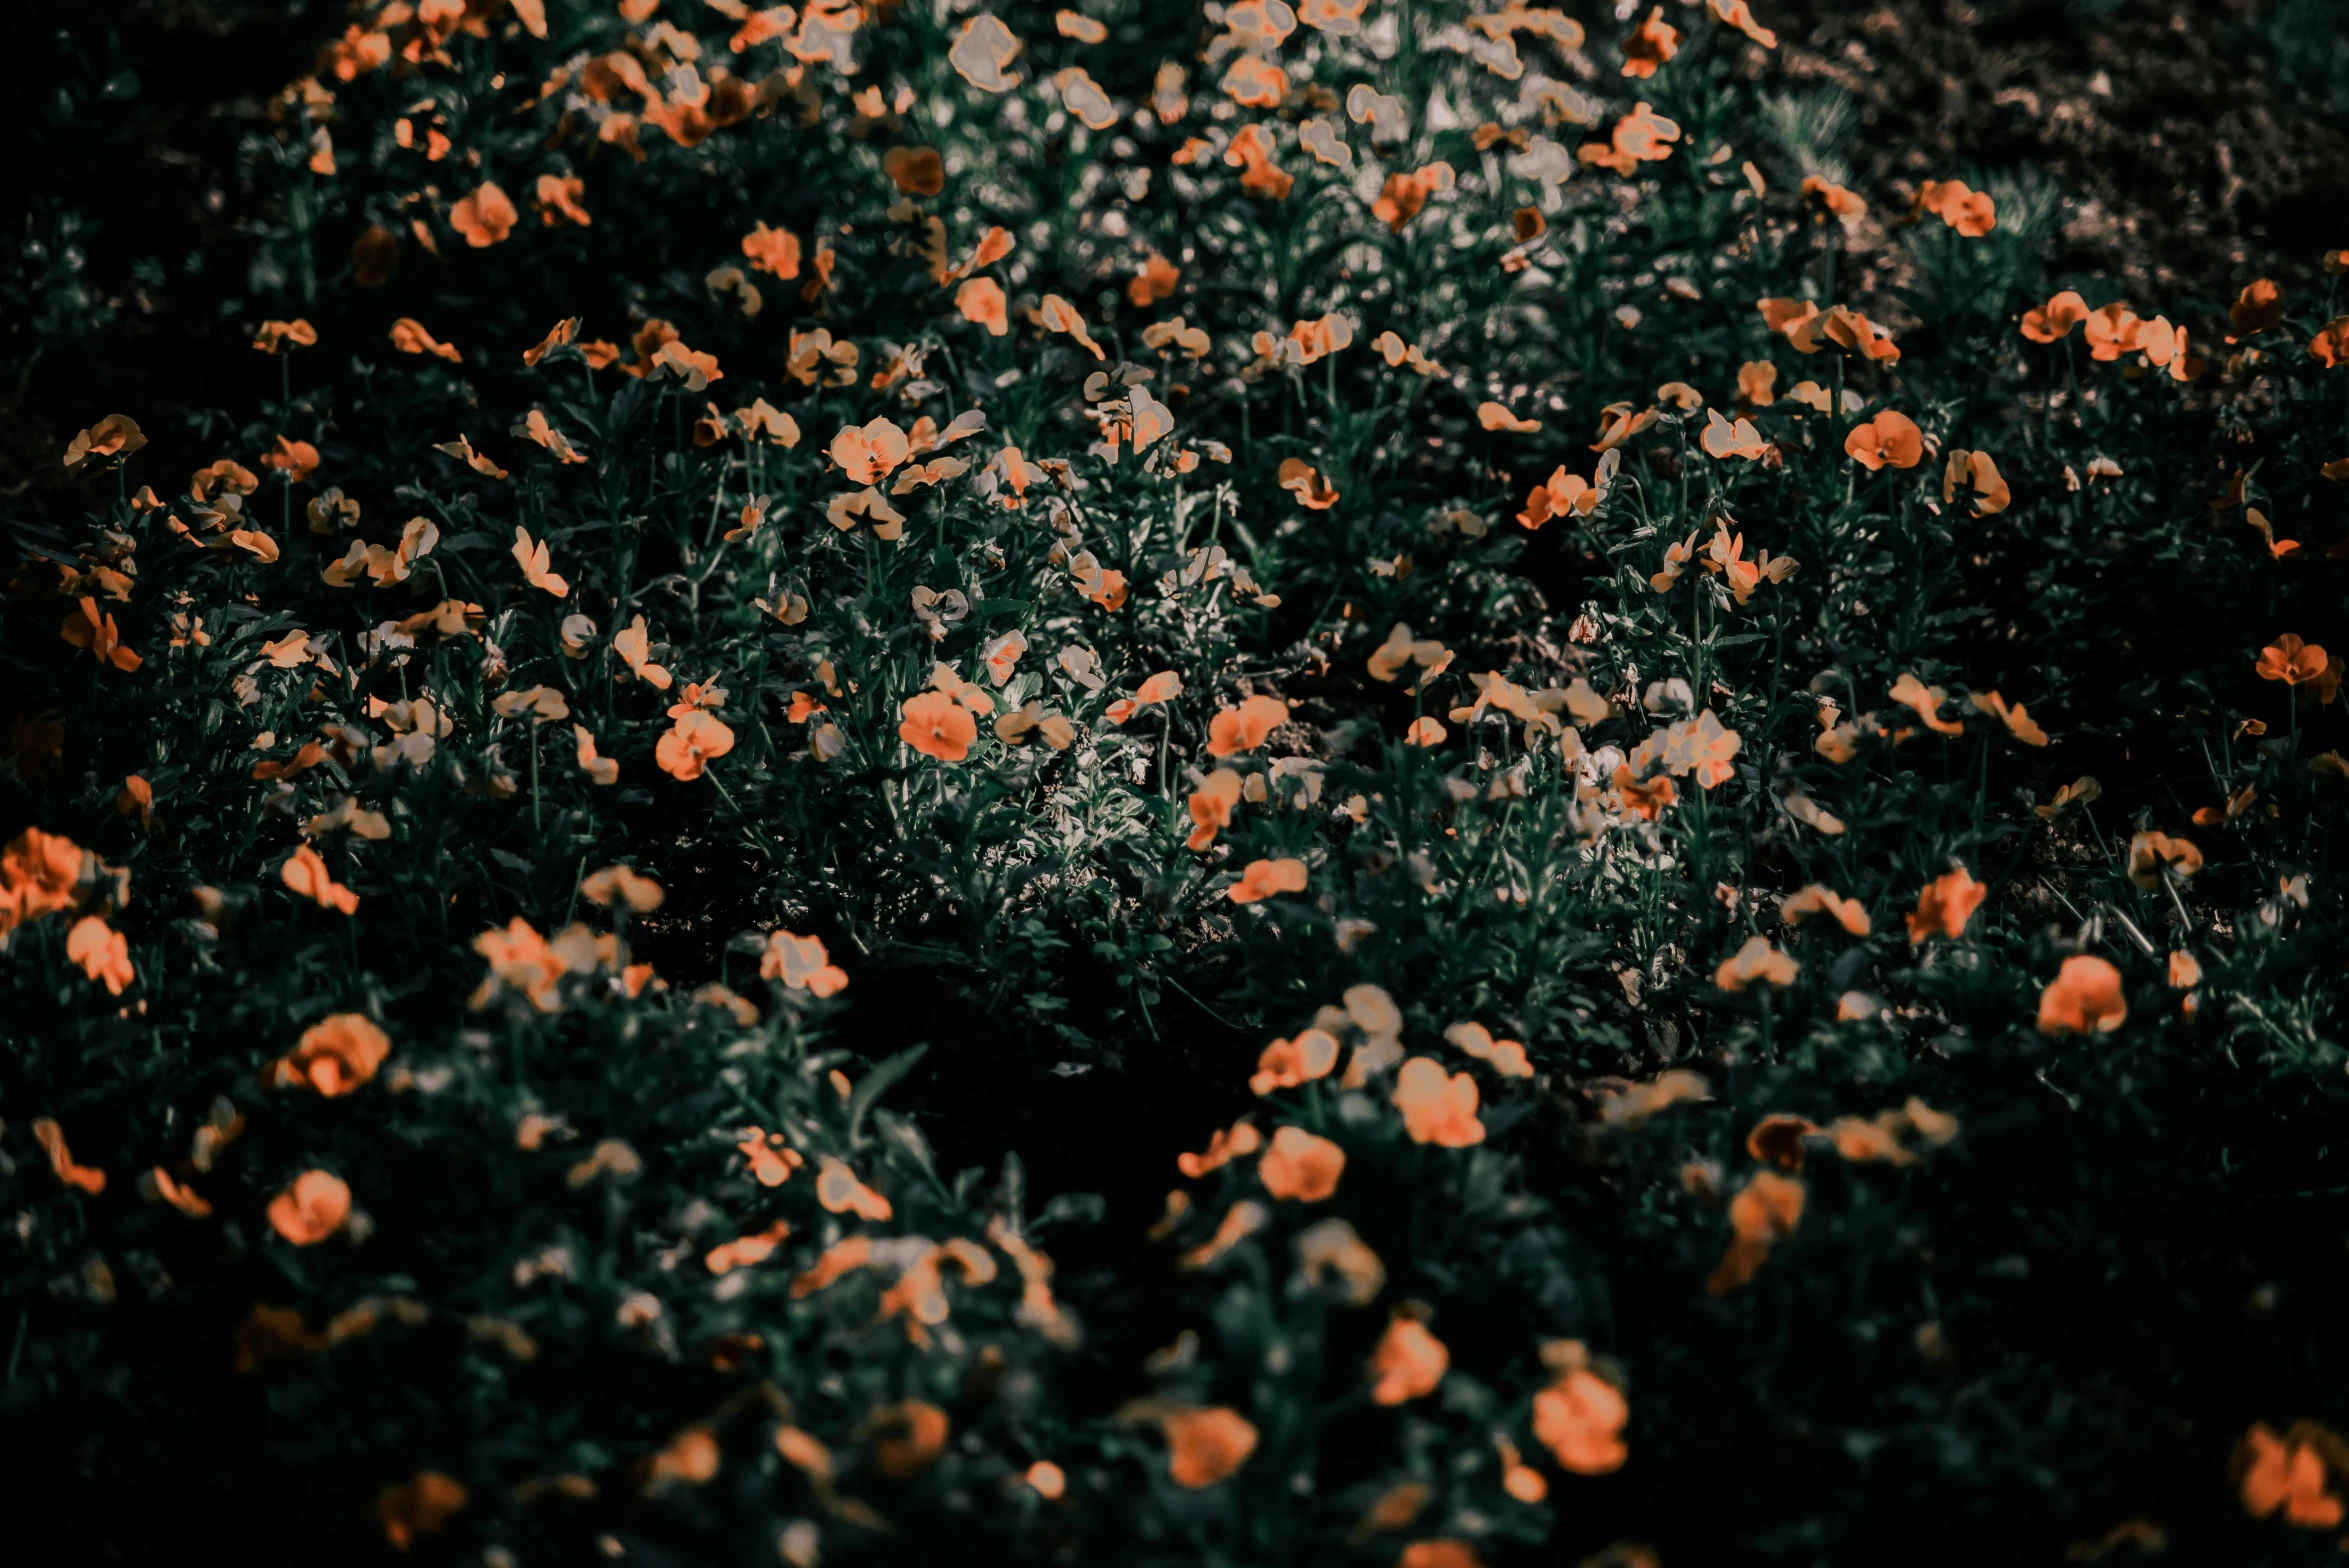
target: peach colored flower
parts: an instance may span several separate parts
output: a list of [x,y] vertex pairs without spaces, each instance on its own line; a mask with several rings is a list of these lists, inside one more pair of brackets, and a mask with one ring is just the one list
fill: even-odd
[[1628,1403],[1618,1388],[1586,1368],[1574,1369],[1535,1396],[1532,1415],[1533,1435],[1548,1449],[1561,1467],[1573,1474],[1591,1476],[1610,1474],[1622,1467],[1629,1456],[1621,1435],[1628,1420]]
[[1373,1402],[1382,1405],[1398,1405],[1434,1392],[1450,1365],[1449,1349],[1406,1309],[1397,1312],[1374,1350],[1369,1367]]
[[327,1239],[342,1229],[351,1214],[351,1194],[346,1182],[324,1170],[307,1170],[270,1202],[267,1212],[271,1225],[281,1237],[295,1246],[310,1246]]
[[682,782],[703,777],[707,762],[728,754],[734,747],[736,738],[733,730],[706,710],[694,708],[677,717],[671,730],[661,736],[656,744],[655,759],[658,766]]
[[1284,857],[1276,860],[1260,859],[1249,863],[1243,870],[1240,880],[1226,888],[1226,896],[1236,904],[1254,903],[1284,892],[1304,892],[1308,884],[1308,869],[1302,860]]
[[1235,1410],[1227,1407],[1194,1408],[1180,1407],[1166,1411],[1160,1420],[1169,1448],[1169,1475],[1177,1485],[1194,1490],[1213,1485],[1239,1470],[1258,1444],[1258,1430]]
[[1466,1073],[1448,1074],[1435,1058],[1414,1056],[1402,1064],[1391,1100],[1404,1116],[1406,1131],[1413,1141],[1448,1148],[1468,1147],[1482,1142],[1487,1131],[1477,1117],[1479,1094],[1474,1078]]
[[289,1055],[275,1063],[264,1075],[264,1082],[277,1087],[307,1087],[328,1098],[349,1094],[372,1079],[391,1048],[386,1032],[362,1014],[342,1013],[331,1015],[306,1029]]
[[1962,865],[1933,880],[1920,893],[1916,909],[1906,917],[1910,942],[1913,946],[1936,934],[1954,940],[1960,938],[1971,915],[1987,895],[1988,888],[1974,880]]
[[470,1495],[464,1485],[447,1475],[431,1471],[420,1471],[409,1481],[385,1488],[376,1501],[377,1516],[387,1541],[404,1552],[411,1549],[419,1537],[440,1533],[452,1517],[466,1506]]
[[52,1118],[39,1118],[32,1125],[33,1136],[48,1158],[53,1172],[62,1183],[77,1190],[94,1196],[103,1192],[108,1180],[103,1169],[76,1164],[70,1152],[60,1124]]
[[485,248],[508,237],[519,218],[516,207],[495,182],[485,182],[452,206],[449,216],[450,225],[474,248]]
[[1335,1192],[1346,1164],[1345,1151],[1335,1142],[1291,1125],[1277,1130],[1258,1164],[1259,1179],[1272,1197],[1308,1203],[1323,1201]]
[[281,869],[281,879],[286,887],[300,897],[311,899],[322,908],[335,910],[347,915],[354,914],[360,900],[351,890],[335,881],[324,862],[312,847],[305,844],[298,847]]
[[127,937],[111,928],[97,915],[88,915],[77,921],[68,934],[67,951],[68,960],[80,965],[89,979],[104,983],[111,995],[120,995],[137,977],[128,954]]
[[958,764],[966,758],[977,737],[976,720],[969,710],[947,693],[933,690],[919,693],[901,703],[902,720],[898,732],[901,739],[915,750],[942,762]]
[[2037,1029],[2044,1035],[2107,1033],[2119,1027],[2128,1016],[2120,972],[2109,962],[2095,955],[2078,954],[2066,958],[2055,980],[2045,988],[2038,1008]]
[[1732,1239],[1727,1253],[1707,1282],[1707,1292],[1719,1296],[1750,1282],[1777,1242],[1792,1234],[1802,1215],[1806,1193],[1801,1181],[1765,1170],[1755,1172],[1730,1204]]
[[1262,746],[1275,728],[1287,720],[1289,707],[1279,698],[1259,695],[1250,697],[1237,707],[1220,710],[1211,718],[1208,751],[1211,756],[1221,758],[1254,750]]

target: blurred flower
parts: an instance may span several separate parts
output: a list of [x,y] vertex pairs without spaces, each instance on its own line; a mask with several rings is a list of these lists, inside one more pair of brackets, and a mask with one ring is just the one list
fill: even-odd
[[2108,1033],[2124,1023],[2127,1013],[2119,971],[2107,961],[2094,955],[2080,954],[2065,958],[2058,975],[2044,990],[2038,1007],[2037,1028],[2044,1035]]
[[351,1214],[351,1195],[348,1186],[339,1178],[322,1170],[307,1170],[270,1202],[267,1213],[271,1226],[283,1239],[296,1246],[309,1246],[324,1241],[343,1229]]

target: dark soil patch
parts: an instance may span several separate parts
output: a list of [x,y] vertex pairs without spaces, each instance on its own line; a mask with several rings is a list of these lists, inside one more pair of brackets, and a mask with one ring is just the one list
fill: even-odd
[[2141,304],[2229,299],[2252,276],[2305,284],[2316,274],[2322,250],[2349,241],[2349,129],[2337,116],[2278,82],[2258,25],[2269,8],[2246,0],[2111,5],[2085,0],[1912,0],[1874,8],[1789,0],[1770,18],[1782,39],[1775,70],[1791,83],[1832,83],[1853,95],[1861,126],[1850,147],[1857,187],[1876,200],[1907,199],[1924,178],[1946,178],[1968,162],[1992,169],[2027,163],[2045,170],[2067,194],[2057,270],[2101,274]]

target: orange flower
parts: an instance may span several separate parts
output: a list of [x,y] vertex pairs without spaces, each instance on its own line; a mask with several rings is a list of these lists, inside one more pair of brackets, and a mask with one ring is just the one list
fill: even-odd
[[734,747],[735,735],[732,729],[706,710],[693,708],[676,717],[673,728],[659,738],[655,750],[655,761],[662,769],[681,781],[690,781],[703,776],[707,762],[728,754]]
[[84,866],[85,853],[69,839],[27,828],[0,850],[0,937],[15,926],[37,920],[70,907]]
[[550,570],[552,549],[546,541],[533,541],[526,528],[518,526],[510,550],[521,569],[527,583],[559,599],[567,597],[570,590],[567,580]]
[[1801,967],[1796,960],[1775,948],[1766,937],[1755,935],[1748,938],[1738,951],[1717,967],[1715,978],[1718,989],[1740,994],[1758,981],[1782,988],[1792,984]]
[[2099,308],[2085,318],[2085,337],[2090,346],[2091,358],[2099,362],[2114,362],[2124,353],[2139,348],[2139,334],[2144,323],[2123,303],[2115,301]]
[[1397,1568],[1485,1568],[1484,1562],[1471,1542],[1455,1538],[1437,1538],[1408,1543],[1397,1560]]
[[1404,744],[1426,748],[1440,745],[1448,736],[1444,726],[1431,715],[1423,715],[1414,719],[1403,736]]
[[1211,756],[1221,758],[1254,750],[1264,745],[1273,730],[1288,719],[1288,705],[1279,698],[1259,695],[1247,698],[1239,706],[1218,711],[1211,719],[1208,751]]
[[2128,875],[2137,886],[2149,890],[2160,888],[2166,874],[2182,881],[2198,873],[2203,864],[2203,855],[2191,841],[2149,830],[2132,836],[2128,854]]
[[1279,1088],[1300,1086],[1305,1082],[1325,1076],[1334,1069],[1340,1045],[1333,1035],[1319,1028],[1308,1028],[1293,1039],[1275,1039],[1260,1055],[1257,1072],[1250,1078],[1250,1089],[1257,1095],[1267,1095]]
[[835,1156],[821,1155],[816,1190],[819,1201],[826,1210],[836,1213],[852,1213],[869,1221],[884,1221],[892,1217],[893,1207],[886,1197],[857,1179],[850,1168]]
[[[396,351],[407,354],[429,354],[453,363],[462,363],[462,352],[451,344],[437,340],[421,323],[410,317],[401,317],[390,328],[390,339]],[[526,357],[526,363],[534,363]]]
[[2238,334],[2248,336],[2278,325],[2283,319],[2285,307],[2280,288],[2273,280],[2261,278],[2245,286],[2230,309],[2230,319]]
[[2045,988],[2038,1008],[2037,1029],[2044,1035],[2107,1033],[2119,1027],[2128,1016],[2119,971],[2105,959],[2084,953],[2066,958],[2055,980]]
[[1960,938],[1971,915],[1987,895],[1988,887],[1975,881],[1961,865],[1928,883],[1920,892],[1916,909],[1907,916],[1909,939],[1913,946],[1936,934],[1954,940]]
[[2281,1510],[2287,1523],[2306,1529],[2333,1529],[2341,1523],[2344,1511],[2342,1501],[2328,1493],[2328,1468],[2320,1448],[2300,1438],[2303,1429],[2315,1423],[2296,1423],[2282,1439],[2263,1423],[2255,1423],[2235,1452],[2232,1463],[2243,1507],[2255,1518],[2266,1519]]
[[1237,1471],[1251,1455],[1259,1439],[1255,1426],[1230,1407],[1175,1407],[1165,1411],[1160,1420],[1169,1448],[1169,1475],[1177,1485],[1194,1490],[1214,1485]]
[[1946,225],[1968,239],[1987,236],[1995,226],[1995,203],[1987,193],[1972,191],[1962,179],[1944,182],[1928,180],[1923,183],[1916,200],[1914,211],[1920,215],[1928,212],[1940,217]]
[[1677,122],[1653,113],[1650,105],[1643,101],[1612,127],[1608,142],[1585,143],[1577,150],[1577,158],[1583,165],[1605,167],[1626,178],[1635,173],[1640,162],[1663,162],[1671,156],[1671,143],[1680,140],[1683,131]]
[[385,1031],[361,1014],[343,1013],[331,1015],[306,1029],[292,1052],[264,1073],[264,1082],[276,1087],[307,1086],[326,1098],[348,1094],[372,1079],[391,1048]]
[[960,763],[966,758],[977,736],[976,721],[972,714],[945,691],[925,691],[905,700],[901,706],[902,721],[897,732],[903,741],[925,755],[946,763]]
[[256,350],[275,356],[286,343],[302,347],[314,346],[318,340],[315,330],[307,320],[298,318],[292,321],[265,320],[253,345]]
[[1801,1181],[1765,1170],[1755,1172],[1731,1202],[1729,1212],[1733,1240],[1720,1264],[1706,1282],[1707,1293],[1719,1296],[1750,1282],[1777,1242],[1792,1234],[1802,1215],[1806,1194]]
[[1228,1129],[1220,1129],[1212,1136],[1209,1147],[1203,1154],[1184,1153],[1178,1156],[1178,1168],[1185,1177],[1195,1179],[1220,1168],[1231,1161],[1257,1152],[1262,1146],[1261,1136],[1253,1122],[1243,1118]]
[[2331,320],[2312,337],[2309,347],[2309,356],[2328,369],[2349,362],[2349,315]]
[[1628,1404],[1620,1390],[1586,1367],[1578,1367],[1535,1395],[1532,1414],[1532,1431],[1561,1467],[1576,1475],[1595,1476],[1613,1473],[1625,1464],[1629,1455],[1621,1436],[1628,1419]]
[[1407,1307],[1397,1311],[1373,1353],[1369,1367],[1374,1402],[1381,1405],[1398,1405],[1434,1392],[1450,1365],[1449,1349]]
[[1098,360],[1105,359],[1105,352],[1091,336],[1085,322],[1074,306],[1066,299],[1056,294],[1046,294],[1041,302],[1036,319],[1045,331],[1067,335],[1087,350]]
[[1800,352],[1807,354],[1816,353],[1820,348],[1817,325],[1821,314],[1815,303],[1788,297],[1772,297],[1758,301],[1757,306],[1769,331],[1783,335]]
[[79,598],[75,611],[69,614],[60,627],[60,635],[69,645],[88,650],[97,661],[127,672],[138,669],[144,661],[140,655],[122,645],[120,634],[112,615],[100,613],[95,596],[84,595]]
[[738,1268],[751,1267],[767,1260],[790,1233],[789,1223],[778,1221],[762,1232],[745,1234],[711,1249],[704,1255],[705,1269],[714,1276],[722,1276]]
[[2025,708],[2021,704],[2009,705],[1997,691],[1972,694],[1968,700],[1978,709],[1999,719],[2016,739],[2034,747],[2045,747],[2051,742],[2043,728],[2030,718]]
[[2262,679],[2282,682],[2293,686],[2321,679],[2329,665],[2329,656],[2323,647],[2305,643],[2298,635],[2287,633],[2263,650],[2256,663],[2256,672]]
[[281,868],[281,878],[285,886],[298,896],[311,899],[322,908],[336,910],[346,915],[354,914],[360,900],[350,889],[334,881],[326,865],[311,846],[305,844],[298,847]]
[[2090,312],[2083,297],[2075,291],[2065,290],[2051,297],[2044,306],[2026,311],[2021,319],[2021,334],[2033,342],[2047,344],[2069,335],[2073,328],[2088,320]]
[[1865,217],[1868,209],[1866,201],[1847,188],[1817,176],[1806,176],[1801,183],[1801,193],[1806,197],[1816,197],[1827,214],[1834,216],[1848,232],[1854,231]]
[[1519,419],[1504,405],[1497,402],[1485,401],[1479,405],[1478,414],[1479,424],[1487,431],[1507,430],[1517,433],[1534,433],[1544,428],[1539,420]]
[[164,1201],[189,1218],[201,1219],[212,1214],[212,1206],[202,1196],[177,1181],[161,1165],[152,1168],[140,1178],[140,1193],[152,1201]]
[[1869,359],[1890,363],[1899,362],[1900,351],[1887,332],[1864,316],[1841,305],[1835,305],[1821,319],[1820,328],[1827,338],[1848,350]]
[[[1421,211],[1430,195],[1453,188],[1456,176],[1450,163],[1438,161],[1409,174],[1399,173],[1389,175],[1372,207],[1373,216],[1397,233]],[[1524,429],[1530,427],[1520,425],[1511,428]],[[1538,423],[1529,428],[1538,429]]]
[[1674,57],[1678,51],[1680,38],[1678,31],[1664,21],[1662,9],[1658,5],[1622,47],[1626,58],[1620,72],[1624,77],[1651,78],[1660,66]]
[[1285,1126],[1277,1130],[1258,1165],[1259,1180],[1273,1197],[1308,1203],[1323,1201],[1335,1192],[1346,1163],[1346,1156],[1339,1144],[1295,1126]]
[[805,990],[820,999],[836,994],[850,983],[845,972],[831,962],[825,945],[815,936],[800,936],[780,929],[769,934],[760,967],[761,978],[781,980],[788,989]]
[[738,1149],[748,1160],[750,1172],[761,1185],[771,1188],[785,1184],[795,1170],[804,1165],[804,1158],[784,1142],[781,1134],[769,1134],[756,1126],[745,1129],[737,1144]]
[[580,226],[592,226],[592,217],[579,202],[585,191],[585,182],[577,176],[560,176],[550,173],[538,175],[535,185],[535,202],[545,226],[552,227],[561,220]]
[[789,230],[771,229],[761,220],[751,233],[742,239],[740,249],[753,268],[786,279],[798,277],[801,265],[801,244]]
[[1770,454],[1770,444],[1762,439],[1751,421],[1741,417],[1732,422],[1726,419],[1716,410],[1708,410],[1708,424],[1701,437],[1700,446],[1710,456],[1720,460],[1733,456],[1750,461],[1758,460]]
[[1221,84],[1225,94],[1244,107],[1273,108],[1278,106],[1289,90],[1287,74],[1255,53],[1242,53],[1235,57]]
[[812,1268],[795,1275],[790,1290],[791,1297],[796,1300],[824,1289],[851,1273],[870,1266],[872,1262],[872,1239],[868,1236],[859,1234],[847,1237],[822,1251]]
[[137,815],[143,827],[151,827],[153,819],[153,789],[151,783],[140,775],[132,774],[125,778],[117,793],[115,806],[118,813],[126,816]]
[[1763,1117],[1749,1130],[1744,1146],[1748,1155],[1785,1171],[1800,1171],[1807,1158],[1803,1140],[1820,1133],[1818,1126],[1807,1118],[1789,1113],[1773,1113]]
[[1752,14],[1748,0],[1708,0],[1708,6],[1714,16],[1726,25],[1736,28],[1754,43],[1766,49],[1776,48],[1777,38],[1773,31],[1761,25]]
[[1240,880],[1225,889],[1226,896],[1235,904],[1251,904],[1285,892],[1303,892],[1308,884],[1308,869],[1302,860],[1284,857],[1276,860],[1261,859],[1250,862],[1243,870]]
[[943,190],[944,174],[942,158],[937,149],[926,146],[898,146],[888,149],[883,158],[884,171],[902,195],[920,197],[936,196]]
[[1153,250],[1147,256],[1142,271],[1129,281],[1127,291],[1129,299],[1138,307],[1146,308],[1160,300],[1170,298],[1176,291],[1181,275],[1180,270],[1164,256]]
[[576,765],[596,785],[607,786],[617,783],[620,766],[616,760],[598,755],[594,734],[583,726],[573,725]]
[[1644,780],[1635,775],[1628,765],[1617,766],[1610,782],[1621,809],[1645,821],[1654,821],[1679,800],[1677,786],[1668,774],[1660,774]]
[[111,929],[99,916],[89,915],[76,922],[68,934],[67,953],[69,961],[79,964],[89,979],[104,982],[110,994],[118,995],[137,978],[129,957],[126,936]]
[[102,1169],[77,1165],[72,1158],[59,1123],[50,1118],[41,1118],[32,1123],[33,1136],[48,1157],[53,1172],[61,1182],[77,1190],[94,1196],[103,1192],[108,1178]]
[[1452,1024],[1445,1029],[1445,1040],[1473,1058],[1488,1062],[1502,1077],[1531,1078],[1535,1074],[1522,1042],[1510,1039],[1495,1039],[1483,1025],[1471,1021]]
[[1978,517],[1995,514],[2005,510],[2011,502],[2011,492],[1988,453],[1954,448],[1949,453],[1944,473],[1943,498],[1945,503],[1953,501],[1959,488],[1970,482],[1974,491],[1972,514]]
[[908,1400],[874,1409],[854,1431],[858,1439],[873,1441],[875,1464],[884,1476],[894,1480],[907,1479],[928,1467],[945,1449],[950,1431],[950,1420],[945,1410],[921,1400]]
[[1927,687],[1911,672],[1904,672],[1891,689],[1889,695],[1892,701],[1913,710],[1928,728],[1938,733],[1955,735],[1963,732],[1963,721],[1941,718],[1940,707],[1948,700],[1946,692],[1938,686]]
[[1916,466],[1922,459],[1924,451],[1922,434],[1913,421],[1897,411],[1885,410],[1869,421],[1857,425],[1847,434],[1845,452],[1871,471],[1880,470],[1885,464],[1904,469]]
[[1467,1147],[1483,1142],[1487,1131],[1478,1118],[1479,1091],[1473,1077],[1466,1073],[1447,1074],[1440,1062],[1428,1057],[1414,1056],[1402,1064],[1391,1100],[1403,1114],[1407,1134],[1415,1141],[1447,1148]]
[[1009,333],[1009,324],[1006,298],[1000,285],[992,278],[979,277],[963,280],[954,298],[955,308],[966,320],[985,327],[992,336],[1001,337]]
[[385,1488],[376,1501],[377,1515],[387,1540],[401,1551],[409,1551],[419,1536],[442,1532],[450,1519],[467,1505],[469,1495],[466,1487],[451,1477],[433,1471],[420,1471],[407,1482]]
[[1194,825],[1186,840],[1186,848],[1204,850],[1212,846],[1218,833],[1229,825],[1242,791],[1242,780],[1239,774],[1229,769],[1218,768],[1209,775],[1200,788],[1188,797],[1188,809]]
[[77,474],[101,459],[118,456],[125,457],[145,447],[147,440],[136,421],[126,415],[110,414],[93,426],[80,430],[69,444],[62,462],[69,474]]
[[1850,935],[1864,937],[1871,932],[1871,921],[1864,907],[1857,900],[1844,897],[1815,882],[1803,888],[1782,903],[1779,915],[1788,924],[1798,924],[1811,913],[1826,913]]
[[1272,157],[1272,143],[1261,125],[1250,124],[1235,136],[1222,157],[1226,165],[1243,169],[1241,188],[1248,194],[1265,196],[1275,200],[1285,199],[1293,187],[1294,177],[1277,166]]
[[270,1202],[267,1212],[271,1225],[283,1239],[296,1246],[310,1246],[327,1239],[341,1230],[351,1215],[350,1188],[339,1178],[320,1169],[307,1170]]
[[452,206],[449,216],[450,225],[474,248],[486,248],[508,237],[519,218],[517,210],[502,189],[493,182],[485,182]]
[[1529,493],[1525,507],[1515,518],[1523,527],[1538,530],[1549,518],[1570,515],[1588,516],[1605,497],[1605,485],[1594,485],[1568,472],[1561,464],[1544,484]]
[[1283,460],[1277,474],[1280,487],[1294,493],[1302,505],[1311,510],[1329,510],[1339,498],[1339,493],[1316,468],[1300,459],[1292,457]]

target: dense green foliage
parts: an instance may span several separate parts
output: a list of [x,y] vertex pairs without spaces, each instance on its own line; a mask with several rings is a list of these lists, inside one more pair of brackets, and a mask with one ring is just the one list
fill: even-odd
[[[2318,1422],[2349,1420],[2340,943],[2329,843],[2349,786],[2337,692],[2349,469],[2349,338],[2333,268],[2160,300],[2051,270],[2064,192],[2033,168],[1936,167],[1931,188],[1858,189],[1849,98],[1779,77],[1766,29],[1735,0],[1571,15],[1407,0],[1037,5],[404,0],[367,6],[234,154],[238,220],[176,266],[216,303],[188,418],[71,409],[73,486],[10,502],[0,948],[0,1442],[63,1561],[884,1562],[1332,1563],[2031,1562],[2087,1550],[2249,1564],[2332,1555],[2349,1450]],[[79,275],[74,214],[42,209],[7,284],[20,348],[70,359],[128,307]],[[139,91],[93,54],[56,114]]]

